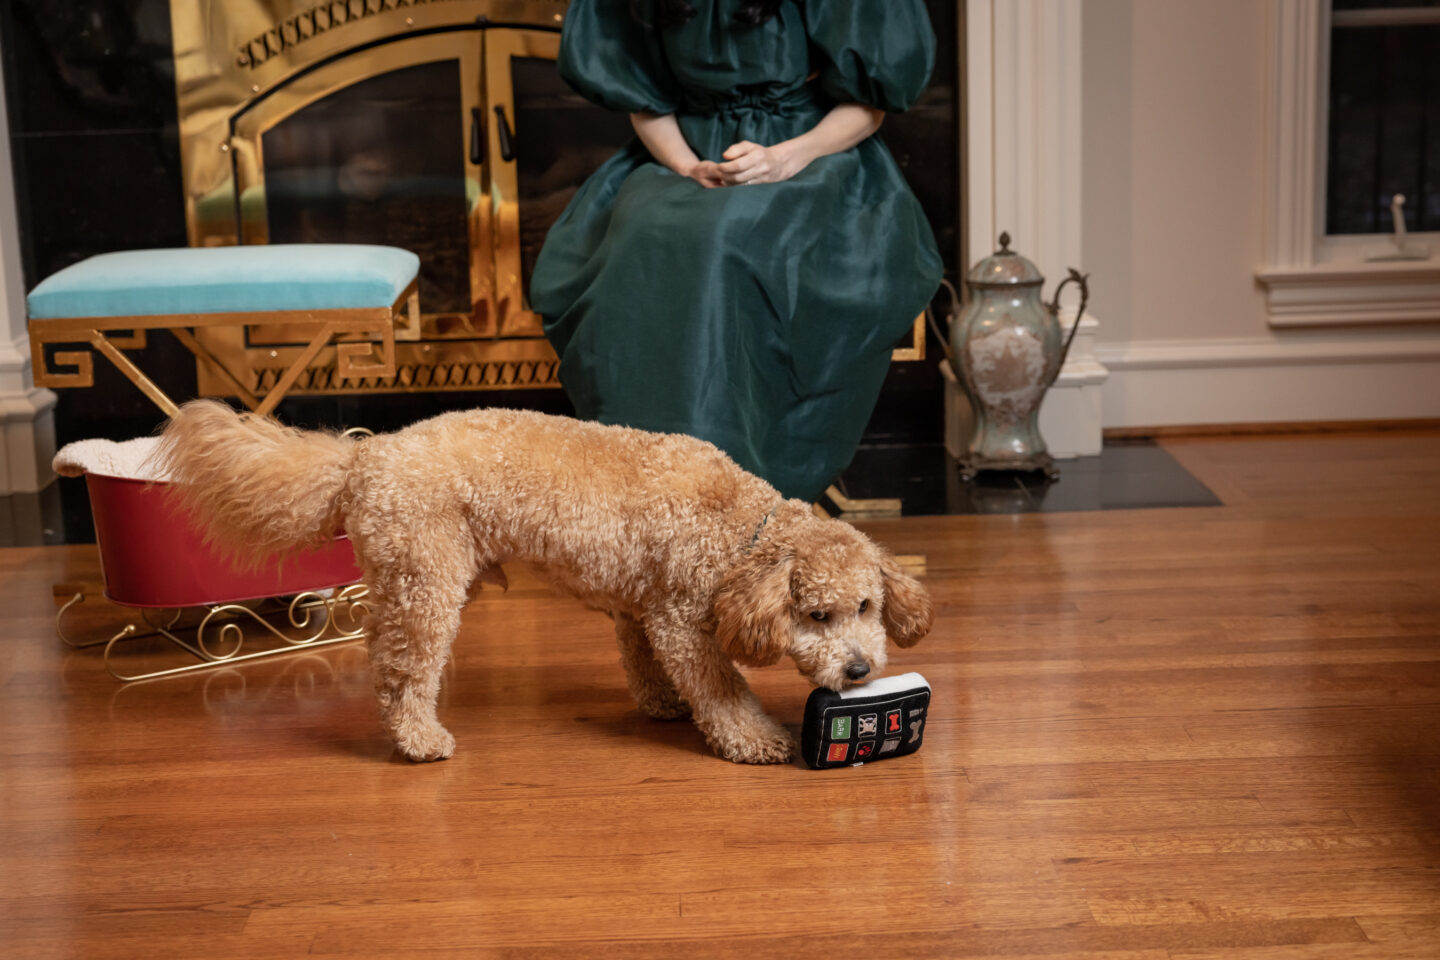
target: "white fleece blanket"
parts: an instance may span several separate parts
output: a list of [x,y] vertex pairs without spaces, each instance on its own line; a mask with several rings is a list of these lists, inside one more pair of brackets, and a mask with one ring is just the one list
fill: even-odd
[[169,479],[168,471],[153,457],[159,443],[159,437],[143,437],[121,442],[99,439],[86,439],[67,444],[57,452],[52,463],[54,471],[62,476],[75,477],[90,473],[106,476],[149,481],[165,481]]

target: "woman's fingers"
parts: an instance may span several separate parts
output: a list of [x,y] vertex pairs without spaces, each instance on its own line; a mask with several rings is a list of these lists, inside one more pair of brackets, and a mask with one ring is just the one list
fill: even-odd
[[724,174],[738,174],[764,164],[766,155],[762,149],[743,155],[735,159],[718,164],[717,168]]
[[790,153],[782,145],[775,147],[765,147],[749,141],[741,141],[727,148],[722,155],[726,162],[714,164],[714,170],[722,185],[737,185],[779,182],[793,176],[795,171],[789,159]]
[[758,148],[740,156],[736,159],[718,165],[718,170],[728,183],[735,184],[763,181],[773,166],[769,152],[763,148]]
[[761,149],[758,144],[748,141],[740,141],[728,147],[721,155],[726,160],[734,160],[757,149]]
[[722,155],[726,161],[717,165],[717,170],[727,185],[738,185],[763,178],[767,164],[767,152],[765,148],[750,141],[740,141],[726,149]]
[[700,161],[693,166],[687,175],[706,188],[723,186],[724,184],[716,164],[710,161]]
[[757,181],[763,178],[766,171],[762,166],[749,169],[732,171],[723,169],[719,171],[721,177],[728,185],[737,185]]

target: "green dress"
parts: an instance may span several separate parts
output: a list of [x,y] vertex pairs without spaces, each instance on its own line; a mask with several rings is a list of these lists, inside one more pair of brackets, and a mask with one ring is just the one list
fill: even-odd
[[[788,182],[707,189],[655,162],[638,138],[603,165],[582,187],[548,234],[531,280],[531,302],[561,360],[560,379],[582,418],[695,436],[712,442],[788,496],[814,501],[851,460],[876,401],[894,346],[937,289],[943,266],[923,212],[886,147],[873,136],[848,151],[818,159]],[[922,0],[785,0],[776,18],[753,28],[733,21],[739,0],[691,0],[698,14],[683,25],[658,30],[631,18],[631,0],[573,0],[562,33],[560,73],[584,97],[615,111],[675,114],[687,142],[702,159],[721,161],[724,150],[741,139],[768,145],[806,133],[838,102],[858,102],[889,111],[905,110],[921,94],[934,66],[934,39]],[[640,0],[639,11],[652,23],[653,0]]]

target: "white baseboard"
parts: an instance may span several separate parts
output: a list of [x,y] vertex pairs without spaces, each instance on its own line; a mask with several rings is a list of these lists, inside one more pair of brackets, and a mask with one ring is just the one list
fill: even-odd
[[1261,338],[1252,339],[1139,342],[1097,345],[1096,356],[1111,373],[1103,388],[1103,421],[1106,428],[1203,424],[1440,418],[1440,336],[1426,329],[1392,336],[1343,339],[1276,340]]
[[[1100,455],[1103,443],[1102,397],[1109,372],[1097,356],[1095,339],[1101,323],[1092,315],[1087,315],[1081,322],[1059,375],[1042,402],[1039,420],[1040,431],[1052,456],[1061,459]],[[1074,319],[1069,310],[1061,310],[1062,333],[1067,334]]]

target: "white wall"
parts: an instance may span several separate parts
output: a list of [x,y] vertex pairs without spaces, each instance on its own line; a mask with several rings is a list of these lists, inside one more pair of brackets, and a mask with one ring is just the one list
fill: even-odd
[[34,387],[31,369],[24,286],[3,81],[0,77],[0,495],[40,490],[55,478],[50,463],[54,450],[53,407],[57,399],[51,390]]
[[1084,268],[1092,273],[1093,309],[1101,319],[1096,354],[1111,372],[1103,393],[1103,419],[1106,427],[1211,423],[1440,417],[1440,320],[1412,325],[1276,329],[1269,324],[1264,291],[1255,278],[1264,256],[1267,193],[1265,158],[1271,120],[1267,107],[1268,5],[1276,0],[1082,0],[1083,129],[1081,151]]
[[1132,299],[1131,276],[1133,202],[1132,179],[1132,65],[1130,0],[1087,0],[1082,21],[1082,239],[1085,269],[1093,274],[1092,300],[1096,314],[1105,316],[1105,328],[1100,335],[1104,343],[1123,342],[1131,338]]

